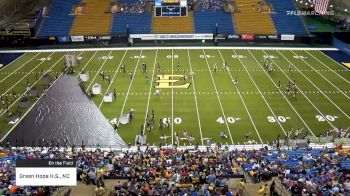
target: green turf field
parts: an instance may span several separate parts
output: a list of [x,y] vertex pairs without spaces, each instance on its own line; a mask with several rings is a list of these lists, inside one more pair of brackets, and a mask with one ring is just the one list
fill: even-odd
[[[119,126],[118,132],[125,142],[134,144],[136,135],[140,134],[140,126],[145,123],[146,115],[150,117],[153,109],[155,114],[154,126],[152,132],[145,131],[148,144],[155,144],[164,143],[160,138],[163,134],[158,125],[160,119],[169,118],[172,123],[168,128],[164,128],[165,135],[169,137],[166,144],[174,143],[176,139],[174,135],[178,133],[181,139],[184,129],[195,138],[194,143],[205,144],[205,138],[212,138],[213,142],[220,142],[224,144],[242,144],[246,133],[251,132],[250,139],[260,143],[265,143],[274,139],[279,135],[283,138],[289,131],[303,128],[302,134],[317,135],[330,129],[350,127],[350,77],[349,70],[329,58],[319,51],[290,50],[202,49],[157,49],[152,50],[134,50],[92,51],[77,52],[81,58],[77,73],[83,70],[89,71],[89,81],[85,84],[89,90],[95,82],[102,84],[102,93],[116,91],[117,97],[114,103],[102,103],[102,95],[92,99],[109,121],[117,117],[133,108],[135,116],[131,123]],[[15,112],[20,98],[26,91],[27,78],[31,85],[42,89],[41,72],[51,70],[53,75],[59,76],[62,69],[64,52],[44,53],[26,53],[7,67],[0,71],[0,94],[7,94],[11,103],[10,112]],[[155,95],[158,75],[185,75],[190,77],[185,81],[180,81],[181,84],[191,83],[188,88],[178,89],[161,89],[159,97]],[[0,122],[1,134],[5,135],[14,125],[10,125],[2,118],[6,115],[5,108],[1,105]],[[298,92],[296,98],[285,92],[288,81],[296,81]],[[265,56],[273,63],[273,72],[269,74],[264,66]],[[112,79],[111,85],[98,74],[102,71]],[[143,61],[147,66],[147,74],[141,72]],[[230,71],[225,71],[221,66],[225,60]],[[123,64],[127,67],[125,75],[120,68]],[[188,140],[179,140],[181,145],[188,144]],[[226,134],[228,138],[220,137],[221,130]],[[280,92],[276,89],[280,80],[281,84]],[[215,73],[213,67],[216,62],[218,68]],[[13,95],[13,90],[17,93],[17,99]],[[158,62],[162,68],[158,72]],[[237,79],[237,86],[232,82]],[[290,72],[289,64],[293,64]],[[27,111],[21,110],[22,115]],[[35,74],[39,76],[38,81]],[[145,75],[149,77],[148,82]],[[130,71],[133,77],[129,76]],[[180,65],[178,70],[178,61]]]

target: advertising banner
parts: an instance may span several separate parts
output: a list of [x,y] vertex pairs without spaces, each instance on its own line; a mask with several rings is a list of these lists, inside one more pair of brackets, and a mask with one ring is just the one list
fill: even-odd
[[294,41],[295,37],[295,35],[281,34],[281,40]]
[[58,42],[61,43],[67,43],[71,42],[71,40],[70,36],[59,36],[58,38]]
[[213,39],[213,34],[130,34],[130,38],[137,38],[143,40],[206,40]]
[[254,34],[241,34],[241,36],[240,34],[241,40],[245,40],[250,41],[254,40]]
[[84,42],[84,36],[71,36],[72,43],[73,42]]
[[228,34],[227,39],[238,39],[236,40],[240,39],[240,36],[238,35],[229,35]]

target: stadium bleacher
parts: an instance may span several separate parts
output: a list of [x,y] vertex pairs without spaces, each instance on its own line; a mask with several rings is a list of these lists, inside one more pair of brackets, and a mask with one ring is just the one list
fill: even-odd
[[251,0],[236,0],[236,4],[238,11],[234,13],[234,21],[235,21],[238,33],[267,34],[277,34],[274,24],[268,11],[268,6],[263,3],[265,1]]
[[59,0],[52,0],[50,7],[49,14],[49,16],[44,19],[41,27],[38,33],[38,36],[50,36],[54,35],[59,36],[64,36],[68,35],[74,19],[74,15],[71,15],[73,7],[81,1],[79,0],[67,0],[63,1]]
[[258,182],[268,180],[275,176],[280,180],[286,190],[290,191],[294,195],[309,194],[328,195],[341,193],[345,195],[350,194],[350,177],[348,173],[350,169],[350,161],[347,156],[333,149],[311,149],[271,150],[264,148],[257,150],[229,150],[224,148],[207,151],[164,149],[148,148],[143,151],[113,151],[97,149],[85,150],[59,149],[54,147],[50,148],[1,148],[0,152],[1,174],[6,177],[0,179],[1,183],[0,190],[4,194],[33,194],[43,191],[52,192],[57,189],[50,187],[39,188],[31,187],[16,187],[14,173],[16,159],[58,159],[63,157],[77,159],[77,178],[81,183],[97,185],[97,187],[104,186],[103,179],[123,179],[127,180],[125,184],[117,183],[110,195],[130,195],[134,194],[151,195],[166,195],[170,194],[181,195],[188,194],[233,195],[235,191],[229,188],[229,178],[242,178],[240,167],[249,175],[245,178],[252,178],[253,182]]
[[193,33],[194,31],[193,17],[192,13],[188,13],[188,16],[184,17],[153,17],[152,26],[152,32],[155,33]]
[[120,34],[124,35],[127,34],[127,27],[129,27],[130,33],[135,33],[146,34],[151,33],[152,17],[151,13],[115,13],[111,33],[114,34]]
[[212,12],[204,11],[202,12],[194,12],[193,15],[194,19],[195,33],[215,33],[216,25],[217,23],[218,27],[218,33],[228,34],[232,34],[236,32],[234,30],[232,18],[230,13],[220,12]]
[[83,3],[84,3],[83,14],[76,16],[70,31],[70,35],[105,35],[109,34],[110,30],[110,26],[112,22],[113,18],[111,13],[109,13],[109,7],[112,1],[110,0],[84,0]]
[[296,11],[296,9],[293,4],[292,0],[286,0],[282,1],[278,0],[265,0],[268,2],[272,4],[275,13],[272,13],[271,16],[278,32],[278,33],[283,34],[306,34],[305,27],[300,16],[294,15],[287,15],[287,11]]

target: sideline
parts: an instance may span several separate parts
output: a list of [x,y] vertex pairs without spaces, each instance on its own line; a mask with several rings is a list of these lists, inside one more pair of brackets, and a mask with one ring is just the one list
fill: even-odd
[[237,49],[244,49],[265,50],[303,50],[316,51],[320,50],[333,51],[338,51],[338,49],[336,48],[330,48],[324,47],[326,48],[298,47],[257,47],[259,46],[253,47],[234,47],[226,46],[228,47],[223,46],[219,47],[209,46],[200,47],[200,46],[173,47],[168,46],[170,47],[124,47],[116,48],[118,47],[112,48],[81,48],[75,49],[77,48],[71,49],[43,49],[21,50],[1,50],[0,53],[19,53],[19,52],[23,53],[28,52],[28,53],[35,52],[66,52],[87,51],[110,51],[131,50],[153,50],[160,49],[158,50],[165,49],[194,49],[192,50],[199,49],[230,49],[228,50]]

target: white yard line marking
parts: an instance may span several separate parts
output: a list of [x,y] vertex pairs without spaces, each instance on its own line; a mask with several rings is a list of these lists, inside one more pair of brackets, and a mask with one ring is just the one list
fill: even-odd
[[[46,71],[45,73],[41,75],[39,79],[34,82],[29,88],[30,89],[31,89],[43,78],[45,74],[49,72],[50,71]],[[27,89],[26,91],[17,98],[9,107],[10,108],[25,95],[28,91]],[[64,56],[62,56],[59,60],[54,63],[53,66],[51,66],[49,70],[50,70],[63,59]],[[0,114],[0,116],[4,115],[6,113],[6,109],[4,112]]]
[[[86,87],[87,91],[91,86],[100,72],[101,70],[104,66],[108,59],[109,58],[106,58],[103,63],[100,67],[98,71],[96,73],[94,77],[91,81],[91,82],[87,88]],[[110,56],[112,52],[111,50],[107,56]]]
[[[29,63],[32,59],[36,58],[40,53],[39,53],[35,55],[30,59],[20,66],[14,71],[12,72],[0,81],[0,83],[1,83],[13,74],[15,73],[21,68],[25,65]],[[8,64],[6,67],[9,66]],[[15,60],[16,61],[18,58]]]
[[[196,110],[197,114],[197,119],[200,133],[201,141],[202,145],[204,145],[202,130],[200,119],[198,105],[197,99],[196,92],[195,88],[194,75],[192,75],[190,76],[192,81],[193,93],[195,101]],[[190,68],[190,72],[192,72],[192,67],[191,60],[189,52],[189,50],[187,50],[189,63]]]
[[217,88],[211,71],[208,61],[206,54],[203,48],[203,53],[205,57],[206,63],[208,67],[212,82],[214,86],[217,98],[222,112],[223,116],[224,117],[226,126],[229,133],[232,144],[234,144],[229,125],[228,125],[226,116],[221,102]]
[[115,126],[119,127],[119,119],[120,117],[123,113],[127,100],[128,96],[130,92],[131,87],[133,83],[135,77],[135,73],[136,75],[138,65],[141,58],[142,53],[142,49],[139,55],[139,59],[138,57],[137,63],[134,69],[130,84],[128,88],[128,90],[125,96],[125,97],[122,108],[120,114],[117,118],[118,118],[117,125]]
[[[325,116],[314,104],[305,94],[304,92],[300,90],[300,89],[297,84],[296,87],[298,90],[298,91],[302,93],[302,94],[308,101],[318,112],[318,113],[324,117],[324,118],[333,129],[338,130],[326,117],[325,119]],[[282,54],[278,51],[277,51],[288,63],[292,64],[290,60],[288,59]],[[286,76],[289,81],[293,81],[286,73],[282,71],[282,73]],[[277,66],[279,70],[280,68],[275,62],[276,68]]]
[[[233,85],[238,93],[239,96],[241,101],[242,102],[245,109],[252,124],[256,132],[258,137],[261,142],[262,143],[263,143],[262,138],[261,138],[257,128],[255,124],[247,107],[242,96],[241,95],[241,94],[238,88],[234,83]],[[222,61],[222,62],[226,62],[225,61],[222,55],[220,50],[218,48],[218,51],[221,57]],[[230,71],[226,71],[228,72],[231,79],[232,82],[235,79],[232,76],[231,72]],[[225,93],[226,95],[226,92]]]
[[[171,132],[172,146],[174,143],[174,88],[172,88],[172,103],[171,108],[172,106],[171,112],[172,110],[171,115]],[[173,48],[172,50],[172,76],[174,73],[174,68],[173,70],[174,61],[173,63],[174,59]]]
[[[269,104],[263,94],[260,90],[255,81],[252,77],[250,73],[247,70],[246,72],[251,80],[258,91],[260,95],[264,101],[265,103],[268,107],[274,118],[277,119],[277,117]],[[285,135],[287,135],[287,133],[279,121],[278,119],[277,121],[276,121]],[[243,63],[239,57],[238,59],[240,62],[241,66],[245,69],[246,69],[246,67]],[[231,50],[233,51],[236,56],[237,54],[235,50]],[[261,141],[261,139],[259,133],[257,132],[258,135]]]
[[[3,70],[7,70],[5,69],[10,66],[10,65],[14,63],[26,55],[26,52],[24,52],[24,53],[13,61],[11,62],[7,65],[1,69],[0,68],[0,73],[5,71]],[[1,50],[0,53],[2,53]],[[40,53],[39,51],[38,53]]]
[[[23,97],[28,91],[27,90],[21,95],[8,107],[9,109]],[[43,78],[45,74],[49,72],[50,71],[46,71],[40,78],[29,87],[29,89],[31,89]],[[51,68],[47,70],[50,70],[58,63],[63,59],[64,55],[63,55],[59,60],[55,62],[53,66],[49,67]],[[4,112],[0,114],[1,117],[4,113],[5,115],[6,109]],[[82,51],[81,53],[77,56],[81,55]],[[55,83],[56,79],[55,81],[52,83]]]
[[[316,71],[315,68],[314,68],[307,62],[303,59],[300,59],[305,63],[313,70],[325,80],[335,88],[339,91],[340,91],[340,89],[325,77],[321,74],[319,73],[321,72]],[[350,100],[350,96],[349,98],[345,93],[341,92],[341,94],[342,94],[347,98]],[[294,55],[298,55],[293,51],[292,51]],[[349,83],[348,80],[347,82]]]
[[343,65],[336,61],[332,58],[325,54],[321,51],[318,51],[318,53],[322,53],[320,54],[326,57],[334,62],[342,68],[341,70],[344,71],[350,71],[350,70]]
[[[119,72],[119,69],[126,55],[127,51],[125,51],[123,56],[120,62],[116,71],[115,71],[110,83],[104,94],[101,95],[103,95],[107,93],[112,85],[118,72]],[[103,103],[103,97],[98,107],[100,109]]]
[[[0,141],[3,142],[4,139],[19,125],[19,121],[20,123],[33,108],[45,94],[46,93],[42,93],[42,94],[32,105],[24,114],[14,126],[2,137]],[[58,80],[63,74],[64,73],[61,73],[56,80],[52,83],[47,90],[49,90]]]
[[[292,104],[290,102],[281,89],[279,89],[280,94],[282,95],[289,105],[297,115],[299,118],[303,123],[312,135],[315,136],[315,134],[313,132],[303,119]],[[265,73],[269,78],[276,88],[278,88],[277,84],[275,83],[271,77],[266,71],[265,69]],[[253,54],[249,51],[252,56],[259,65],[259,66],[263,68],[263,67],[258,61]],[[274,60],[274,59],[271,58],[272,62],[275,64],[276,64]],[[266,54],[264,55],[269,55],[264,51],[262,51]]]
[[[324,94],[324,97],[328,99],[336,108],[340,111],[349,119],[350,119],[350,116],[347,114],[335,103],[322,91],[307,77],[301,72],[299,71],[303,76],[306,79],[319,91],[320,91],[323,96]],[[288,60],[291,64],[296,70],[300,70],[297,67]],[[279,54],[281,54],[285,59],[285,56],[279,51],[278,50]],[[292,50],[293,54],[296,54],[293,52]],[[303,61],[305,62],[304,59]]]
[[86,67],[94,57],[97,53],[97,52],[96,50],[92,56],[85,65],[79,72],[76,77],[77,79],[79,76],[81,72],[82,74],[82,70],[83,72]]
[[[41,62],[37,65],[29,72],[18,81],[13,85],[6,91],[2,94],[5,94],[9,92],[9,91],[19,83],[25,78],[35,69],[41,65],[41,64],[45,62],[46,61],[43,61]],[[48,57],[49,57],[55,53],[51,53]]]
[[150,102],[151,94],[152,89],[154,80],[155,70],[157,60],[158,50],[156,50],[156,52],[154,62],[152,73],[152,76],[149,89],[148,94],[147,104],[146,108],[144,122],[143,131],[145,134],[146,126],[146,121],[148,114]]

